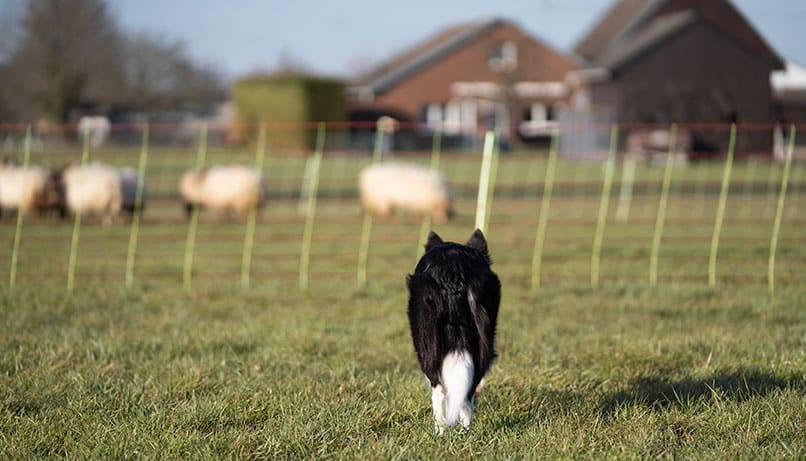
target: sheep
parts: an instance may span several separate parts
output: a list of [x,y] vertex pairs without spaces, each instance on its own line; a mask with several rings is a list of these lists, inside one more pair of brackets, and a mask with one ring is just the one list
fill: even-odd
[[214,166],[188,171],[181,177],[179,189],[189,217],[195,205],[228,213],[232,212],[245,217],[254,206],[260,207],[263,203],[265,195],[264,179],[260,170],[252,167],[240,165],[231,165],[227,166]]
[[46,188],[49,174],[46,169],[36,166],[31,166],[23,168],[5,159],[0,166],[0,211],[15,210],[21,213],[27,213],[35,207],[42,211],[46,205]]
[[140,209],[142,210],[145,206],[146,189],[142,179],[136,170],[132,168],[125,168],[118,169],[121,185],[122,209],[130,215],[133,215],[136,207],[137,193],[138,186],[142,187]]
[[359,173],[359,188],[361,204],[366,211],[378,216],[388,216],[394,211],[399,210],[424,215],[430,214],[435,223],[445,223],[453,214],[453,208],[449,192],[443,176],[437,171],[414,165],[391,162],[379,164],[374,164],[366,167]]
[[101,216],[104,223],[108,223],[122,210],[123,197],[121,175],[118,169],[97,162],[87,165],[80,166],[72,163],[67,165],[61,172],[61,182],[63,186],[67,208],[75,214],[96,214]]

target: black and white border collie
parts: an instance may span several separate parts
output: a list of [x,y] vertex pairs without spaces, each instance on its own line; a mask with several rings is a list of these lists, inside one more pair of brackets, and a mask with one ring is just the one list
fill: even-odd
[[437,433],[442,434],[446,428],[459,422],[465,429],[471,426],[475,399],[483,384],[483,378],[489,369],[496,353],[494,343],[501,288],[499,278],[491,269],[491,261],[483,233],[477,228],[465,245],[444,241],[433,230],[429,235],[424,254],[407,280],[409,292],[408,314],[413,342],[421,368],[432,388],[432,404]]

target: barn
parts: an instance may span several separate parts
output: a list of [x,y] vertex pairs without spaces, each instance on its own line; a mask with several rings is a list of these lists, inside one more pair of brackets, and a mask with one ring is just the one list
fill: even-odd
[[[736,123],[747,126],[775,123],[777,119],[770,81],[771,72],[784,68],[783,62],[736,7],[727,0],[618,0],[573,50],[584,62],[583,68],[569,74],[575,96],[564,121],[578,125],[587,123],[664,124],[672,122],[707,125]],[[726,151],[729,138],[723,130],[695,127],[685,132],[686,149],[691,156],[706,155]],[[564,153],[584,155],[607,149],[607,133],[592,131],[588,133],[567,133],[560,142]],[[774,129],[748,129],[739,131],[736,144],[737,155],[770,155]],[[641,127],[635,125],[630,133],[622,133],[621,140],[644,139]]]

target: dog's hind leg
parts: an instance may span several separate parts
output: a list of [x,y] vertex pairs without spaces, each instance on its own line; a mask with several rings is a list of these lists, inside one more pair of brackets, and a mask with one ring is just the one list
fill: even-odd
[[459,416],[459,421],[464,429],[469,429],[472,423],[473,409],[474,405],[472,401],[466,400],[465,401],[460,409]]
[[484,386],[486,381],[486,377],[482,377],[482,378],[479,383],[476,387],[473,397],[473,402],[472,402],[474,406],[478,404],[480,394]]
[[443,435],[447,424],[446,418],[445,397],[445,390],[441,384],[438,384],[432,388],[432,405],[435,424],[435,433],[438,435]]

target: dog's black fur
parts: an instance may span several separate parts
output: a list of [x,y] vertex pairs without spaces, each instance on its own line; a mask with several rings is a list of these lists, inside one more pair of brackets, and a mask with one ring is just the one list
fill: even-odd
[[443,360],[448,353],[464,350],[468,351],[473,360],[474,372],[472,387],[468,391],[467,399],[471,401],[479,383],[489,369],[495,356],[495,335],[501,288],[499,278],[491,269],[491,261],[483,233],[477,229],[465,245],[444,241],[432,231],[425,246],[426,251],[407,281],[409,292],[408,314],[412,338],[422,371],[433,387],[440,383],[440,373]]

